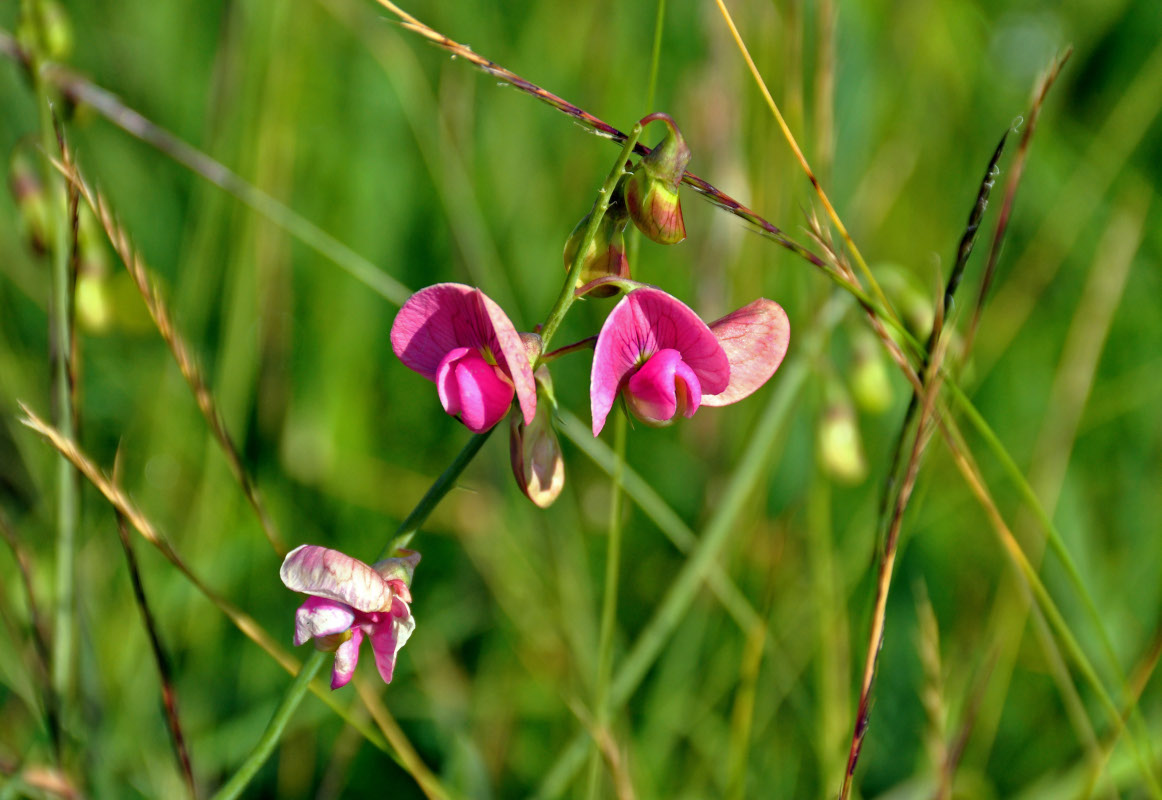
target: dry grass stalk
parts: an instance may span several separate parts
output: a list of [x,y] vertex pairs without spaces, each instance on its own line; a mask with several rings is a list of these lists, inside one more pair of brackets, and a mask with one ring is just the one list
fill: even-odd
[[1031,139],[1046,97],[1072,52],[1071,46],[1049,66],[1036,88],[1026,124],[1006,182],[1005,192],[987,258],[984,274],[971,320],[965,334],[961,359],[966,359],[971,351],[980,318],[992,281],[1012,210],[1017,189],[1024,171]]
[[[878,657],[882,646],[887,603],[903,518],[914,488],[922,456],[931,432],[930,424],[935,419],[935,404],[943,378],[941,368],[947,351],[948,337],[941,337],[937,342],[923,380],[922,402],[910,452],[903,479],[896,497],[878,572],[875,600],[857,710],[845,773],[839,796],[840,800],[848,797],[869,720],[871,693],[878,667]],[[942,306],[938,305],[936,327],[942,324]]]
[[[277,643],[257,621],[212,589],[194,573],[147,517],[140,511],[120,488],[69,439],[22,404],[21,409],[26,416],[19,421],[43,437],[83,475],[137,531],[173,565],[248,638],[260,647],[291,675],[298,675],[302,664]],[[333,697],[329,688],[320,679],[311,683],[311,691],[348,722],[354,724],[350,716]],[[410,769],[384,742],[376,745]],[[370,736],[366,727],[355,725],[363,735],[374,743],[378,742],[378,737]],[[368,708],[375,714],[374,705]]]
[[134,248],[126,232],[118,223],[104,198],[87,184],[74,164],[68,160],[56,166],[91,207],[115,251],[132,278],[159,333],[169,348],[182,375],[191,389],[197,405],[225,456],[231,471],[256,515],[271,546],[280,558],[286,554],[287,548],[267,511],[256,486],[243,465],[239,452],[228,432],[207,383],[189,348],[175,327],[166,305],[142,258]]
[[[459,43],[429,27],[388,0],[375,0],[382,6],[399,18],[404,29],[416,33],[459,58],[463,59],[489,75],[547,104],[575,120],[578,124],[620,144],[627,138],[625,133],[599,118],[473,51],[469,46]],[[752,225],[759,233],[818,267],[826,269],[823,259],[786,235],[784,231],[752,210],[693,173],[685,172],[683,182],[714,205]],[[633,151],[640,156],[650,152],[649,148],[639,143]]]
[[[177,761],[191,798],[197,798],[197,791],[191,762],[180,722],[177,706],[177,699],[170,661],[162,644],[152,612],[147,600],[137,560],[130,541],[128,526],[124,515],[116,511],[117,528],[131,581],[135,602],[142,616],[161,684],[162,702]],[[121,449],[117,450],[114,463],[114,483],[119,479],[121,461]]]
[[[920,694],[922,704],[926,713],[928,725],[924,733],[924,741],[932,765],[939,771],[948,760],[945,739],[948,713],[944,698],[945,690],[942,661],[940,653],[940,634],[938,621],[925,584],[917,580],[915,595],[918,627],[916,635],[916,643],[923,671],[924,683]],[[937,795],[940,800],[950,799],[950,787],[942,788]]]

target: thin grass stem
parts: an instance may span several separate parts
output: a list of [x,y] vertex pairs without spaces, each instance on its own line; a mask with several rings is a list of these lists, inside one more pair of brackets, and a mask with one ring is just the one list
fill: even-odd
[[[690,607],[732,533],[737,530],[737,522],[757,484],[764,465],[768,462],[776,441],[806,380],[808,370],[806,360],[797,358],[781,366],[779,381],[751,437],[743,456],[728,482],[723,496],[704,532],[614,676],[610,696],[611,708],[620,708],[635,691]],[[558,797],[563,793],[585,761],[590,741],[586,731],[581,731],[572,739],[547,770],[534,796],[540,798]]]
[[[610,723],[609,688],[612,670],[614,633],[616,628],[622,528],[622,480],[625,459],[627,422],[624,410],[619,410],[614,419],[614,450],[615,460],[611,483],[603,600],[598,645],[595,684],[595,724],[599,731],[606,731]],[[592,799],[598,797],[600,781],[600,752],[597,748],[591,755],[587,796]]]
[[898,322],[898,318],[856,245],[816,177],[758,70],[723,0],[715,0],[732,36],[767,104],[793,152],[836,228],[864,277],[868,282],[873,294],[888,318]]
[[261,737],[248,757],[225,785],[213,795],[213,800],[232,800],[239,797],[273,752],[281,738],[282,733],[300,702],[306,695],[312,681],[324,664],[328,653],[316,650],[306,660],[288,689]]

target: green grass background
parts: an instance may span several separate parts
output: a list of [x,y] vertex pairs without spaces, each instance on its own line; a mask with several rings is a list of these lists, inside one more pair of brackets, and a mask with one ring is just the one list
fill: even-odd
[[[1162,7],[1154,0],[841,2],[835,39],[834,142],[820,141],[817,2],[731,2],[730,7],[770,88],[873,271],[896,269],[928,297],[947,272],[985,165],[1001,132],[1027,110],[1036,74],[1069,43],[1075,52],[1043,109],[977,347],[960,383],[1051,507],[1127,675],[1146,659],[1162,624],[1162,301],[1162,221],[1155,195],[1162,167]],[[564,117],[402,30],[369,0],[247,0],[192,5],[99,0],[65,3],[76,39],[69,65],[297,211],[412,290],[443,280],[479,284],[524,330],[543,320],[561,284],[563,240],[589,206],[617,151]],[[767,623],[773,643],[748,679],[746,636],[707,589],[698,596],[613,727],[638,797],[722,797],[732,788],[731,752],[746,754],[742,797],[791,798],[833,796],[843,775],[874,590],[875,509],[907,396],[905,380],[884,360],[894,394],[888,411],[857,417],[869,471],[854,486],[833,479],[820,463],[815,439],[832,387],[853,375],[852,342],[868,328],[851,304],[832,334],[818,329],[818,310],[836,290],[819,272],[686,191],[687,242],[667,249],[643,241],[633,271],[714,318],[760,295],[780,301],[791,316],[791,357],[807,358],[808,376],[720,562]],[[371,558],[469,434],[441,411],[433,388],[392,356],[388,335],[396,307],[246,206],[82,106],[65,123],[82,168],[105,194],[154,272],[284,536]],[[478,798],[528,796],[581,725],[571,708],[591,700],[610,479],[566,440],[567,488],[545,513],[525,501],[509,474],[505,436],[496,434],[414,543],[424,556],[413,585],[418,626],[383,697],[423,757],[455,793]],[[1087,738],[1069,703],[1105,738],[1113,725],[1075,671],[1060,672],[1033,627],[1004,632],[1022,617],[1020,581],[940,440],[933,440],[904,527],[872,717],[856,783],[860,797],[931,797],[936,754],[975,712],[955,784],[958,797],[1071,797],[1079,790]],[[817,203],[711,2],[668,0],[655,109],[646,107],[654,3],[483,0],[406,5],[427,24],[623,129],[654,109],[673,114],[695,153],[690,168],[805,242],[803,210]],[[201,575],[289,646],[296,599],[278,583],[276,559],[125,274],[109,253],[110,329],[80,332],[82,447],[106,468],[122,447],[125,487]],[[110,507],[86,485],[78,549],[79,681],[67,718],[71,773],[91,797],[180,796],[182,786],[160,710],[158,676],[133,598]],[[221,784],[258,738],[290,679],[156,553],[136,540],[147,592],[174,665],[182,722],[202,792]],[[0,413],[34,487],[28,500],[2,500],[35,564],[35,591],[46,609],[53,598],[55,458],[16,418],[18,400],[48,414],[47,265],[26,248],[12,195],[0,194]],[[628,461],[695,533],[711,518],[764,409],[779,392],[780,375],[753,398],[663,430],[630,428]],[[310,696],[250,791],[254,797],[420,797],[414,781]],[[22,767],[51,763],[27,632],[25,596],[9,549],[0,551],[0,699],[0,796]],[[628,652],[685,560],[632,501],[627,506],[616,660]],[[37,134],[37,108],[23,74],[0,62],[0,154]],[[1110,260],[1108,228],[1127,218],[1142,229],[1111,319],[1084,313]],[[1075,590],[1050,556],[1041,574],[1110,690],[1117,686]],[[996,502],[1028,553],[1044,540],[993,456],[970,437]],[[1103,343],[1089,393],[1053,392],[1071,327],[1080,341]],[[561,405],[587,423],[589,358],[580,353],[553,366]],[[1148,797],[1123,741],[1115,749],[1098,796]],[[571,313],[556,344],[593,334],[611,304],[597,299]],[[987,237],[972,260],[957,307],[965,322],[979,283]],[[1162,696],[1149,680],[1140,705],[1158,743]],[[989,237],[1016,142],[1012,141],[984,228]],[[750,707],[754,725],[740,750],[738,713]],[[20,9],[0,5],[0,25],[13,32]],[[1069,412],[1080,414],[1075,434],[1052,427]],[[939,631],[919,624],[929,597]],[[924,649],[940,653],[935,675],[924,667]],[[818,355],[797,348],[821,336]]]

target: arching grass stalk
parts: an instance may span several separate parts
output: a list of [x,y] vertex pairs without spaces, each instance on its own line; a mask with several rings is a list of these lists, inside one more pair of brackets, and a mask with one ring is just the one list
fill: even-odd
[[[604,731],[610,723],[609,686],[612,669],[612,654],[618,596],[618,582],[620,567],[622,500],[622,476],[625,460],[627,422],[625,413],[622,409],[614,418],[614,449],[615,460],[611,483],[604,593],[598,647],[595,687],[595,705],[596,725],[599,732]],[[600,770],[601,761],[599,748],[595,747],[591,753],[587,797],[592,798],[599,796]]]

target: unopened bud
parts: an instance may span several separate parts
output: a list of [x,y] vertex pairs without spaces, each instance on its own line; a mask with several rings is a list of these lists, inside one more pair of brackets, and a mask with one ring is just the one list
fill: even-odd
[[24,144],[18,144],[11,157],[9,169],[9,186],[20,214],[20,224],[21,234],[35,253],[41,255],[47,252],[49,239],[49,210],[47,194],[35,163]]
[[880,344],[873,334],[861,327],[857,331],[853,338],[852,365],[850,375],[850,387],[856,403],[863,411],[872,414],[881,414],[890,407],[892,399],[892,390]]
[[931,333],[935,317],[935,300],[923,291],[914,275],[893,264],[888,264],[876,270],[883,288],[889,299],[897,309],[903,322],[911,334],[923,343]]
[[[629,219],[623,196],[624,180],[618,186],[604,216],[598,226],[596,234],[582,256],[582,266],[574,288],[579,288],[595,280],[606,277],[629,278],[630,272],[624,234]],[[570,270],[585,236],[585,232],[591,220],[591,213],[585,215],[573,230],[565,245],[563,256],[566,273]],[[589,294],[596,297],[609,297],[620,291],[614,284],[593,289]]]
[[546,367],[542,366],[536,373],[539,395],[536,414],[532,423],[526,426],[517,409],[510,416],[510,457],[513,473],[518,485],[527,497],[540,508],[547,508],[556,500],[563,488],[565,480],[564,461],[558,438],[553,426],[552,415],[555,404],[552,399],[551,381]]
[[826,473],[840,483],[851,485],[859,484],[866,477],[867,465],[862,446],[855,410],[839,383],[834,381],[827,389],[827,401],[818,429],[818,452],[821,465]]
[[56,0],[41,0],[40,9],[44,45],[46,54],[50,59],[58,61],[66,60],[72,53],[74,41],[73,28],[70,20],[63,6]]
[[78,325],[88,333],[99,335],[108,332],[114,320],[114,308],[107,276],[82,273],[78,275],[75,292],[75,308]]
[[656,243],[673,244],[685,240],[686,234],[678,190],[690,157],[690,151],[677,127],[668,115],[657,113],[643,119],[642,124],[657,120],[664,121],[668,128],[665,137],[650,153],[641,159],[626,185],[625,196],[630,215],[641,232]]

